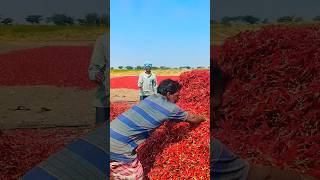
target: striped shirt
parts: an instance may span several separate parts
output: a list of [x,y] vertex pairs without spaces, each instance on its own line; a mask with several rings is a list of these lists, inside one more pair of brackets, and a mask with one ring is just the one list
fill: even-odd
[[120,115],[110,123],[110,159],[127,163],[132,163],[137,156],[135,153],[135,149],[149,137],[150,133],[161,125],[165,120],[184,121],[187,119],[187,112],[181,109],[175,104],[170,102],[163,96],[159,94],[157,94],[148,97],[127,111]]
[[42,162],[36,166],[24,175],[21,179],[24,180],[65,180],[74,179],[79,180],[98,179],[105,180],[109,175],[109,147],[107,146],[109,139],[106,135],[109,129],[106,124],[105,126],[96,129],[84,137],[76,140],[71,143],[66,147],[60,151],[52,155],[46,160]]

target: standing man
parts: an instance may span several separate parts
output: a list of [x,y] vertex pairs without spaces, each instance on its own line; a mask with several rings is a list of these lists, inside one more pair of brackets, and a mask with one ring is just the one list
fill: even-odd
[[144,64],[144,66],[145,72],[144,72],[139,75],[138,85],[139,89],[140,100],[142,100],[151,95],[153,95],[157,93],[157,83],[156,74],[152,73],[151,70],[152,66],[151,62],[147,61]]
[[178,122],[187,122],[197,124],[206,120],[205,117],[189,114],[175,104],[179,98],[180,84],[176,81],[168,79],[162,81],[157,89],[158,94],[149,96],[133,107],[119,116],[111,122],[110,129],[110,172],[111,178],[118,180],[118,179],[139,180],[143,179],[143,168],[137,157],[136,148],[146,140],[155,129],[156,129],[166,120]]
[[109,44],[109,33],[105,33],[105,34],[99,37],[96,42],[91,59],[88,70],[90,80],[96,83],[96,87],[97,87],[95,104],[96,110],[96,125],[100,125],[104,123],[107,119],[109,115],[110,104],[109,101],[110,94],[109,93],[109,72],[110,74],[109,67],[110,61],[109,56],[108,56],[110,51]]

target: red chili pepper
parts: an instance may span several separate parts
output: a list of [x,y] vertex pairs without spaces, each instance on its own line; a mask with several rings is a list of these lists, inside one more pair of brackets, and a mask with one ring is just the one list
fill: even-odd
[[320,113],[319,98],[315,98],[315,93],[320,91],[319,79],[320,73],[320,48],[319,37],[320,25],[304,27],[275,27],[263,28],[257,31],[247,31],[227,39],[215,54],[222,69],[231,75],[233,79],[224,96],[223,108],[226,117],[224,122],[220,122],[219,129],[213,134],[227,145],[231,150],[243,157],[249,157],[251,162],[266,164],[277,164],[283,168],[287,166],[294,169],[310,173],[320,177],[317,173],[317,167],[320,167],[320,153],[314,153],[318,148],[319,141],[309,141],[315,136],[319,135],[320,130],[319,121]]

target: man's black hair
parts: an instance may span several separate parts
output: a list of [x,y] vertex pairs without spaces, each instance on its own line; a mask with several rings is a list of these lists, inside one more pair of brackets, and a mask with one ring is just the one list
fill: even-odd
[[166,79],[162,81],[161,82],[158,87],[157,90],[158,93],[164,96],[168,95],[167,94],[167,93],[172,94],[176,93],[177,92],[181,89],[181,84],[180,86],[179,82],[169,79]]

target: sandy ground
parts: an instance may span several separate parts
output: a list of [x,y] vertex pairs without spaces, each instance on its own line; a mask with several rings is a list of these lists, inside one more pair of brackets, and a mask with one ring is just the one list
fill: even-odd
[[138,90],[126,89],[111,89],[110,96],[111,103],[112,102],[124,102],[122,101],[129,102],[134,102],[139,101],[139,94]]
[[17,87],[2,87],[0,89],[0,125],[2,129],[21,128],[48,127],[81,126],[88,126],[94,124],[94,116],[95,110],[93,105],[94,95],[94,91],[90,91],[67,88],[62,88],[47,86]]
[[[94,102],[95,90],[84,90],[69,88],[46,86],[16,86],[10,87],[0,86],[0,125],[1,129],[29,128],[58,127],[87,126],[92,126],[95,121],[95,111]],[[135,102],[139,100],[138,92],[137,90],[123,89],[112,89],[110,95],[111,102]]]

